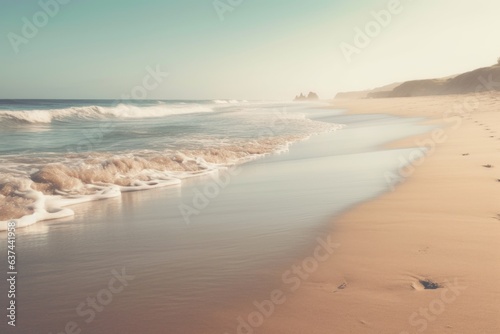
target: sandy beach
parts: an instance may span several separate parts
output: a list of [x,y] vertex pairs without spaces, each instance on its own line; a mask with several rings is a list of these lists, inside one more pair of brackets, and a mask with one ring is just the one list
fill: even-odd
[[330,0],[308,1],[94,1],[43,0],[10,2],[0,13],[1,54],[0,107],[0,264],[0,301],[5,308],[0,333],[101,334],[500,334],[500,52],[494,36],[500,31],[499,0],[469,1]]
[[[333,108],[347,109],[352,113],[384,112],[400,116],[421,116],[429,118],[442,125],[442,129],[396,143],[397,146],[415,147],[427,142],[430,149],[426,158],[415,162],[400,172],[405,181],[393,191],[360,206],[332,222],[331,239],[340,245],[329,259],[284,303],[278,307],[257,332],[262,333],[477,333],[493,334],[500,332],[500,275],[498,237],[500,233],[500,175],[498,171],[500,164],[500,132],[499,95],[482,94],[415,98],[339,101],[334,102]],[[459,116],[448,112],[458,105]],[[467,107],[464,101],[473,102],[474,109]]]
[[[74,205],[75,219],[43,221],[21,230],[24,275],[19,280],[25,291],[19,300],[24,315],[32,320],[17,327],[27,333],[36,329],[55,332],[68,324],[77,324],[79,329],[96,333],[122,332],[243,334],[264,333],[472,333],[499,333],[500,290],[497,285],[500,277],[498,241],[500,226],[498,200],[500,193],[498,95],[481,94],[418,98],[359,100],[339,100],[327,108],[313,106],[291,109],[290,113],[306,114],[311,120],[346,125],[341,130],[316,135],[292,145],[289,151],[268,156],[243,165],[236,175],[187,179],[183,186],[125,193],[122,198]],[[86,298],[103,293],[103,286],[119,271],[131,278],[130,284],[94,317]],[[180,207],[191,203],[216,185],[216,193],[187,223]],[[47,307],[43,312],[36,306],[43,302]]]

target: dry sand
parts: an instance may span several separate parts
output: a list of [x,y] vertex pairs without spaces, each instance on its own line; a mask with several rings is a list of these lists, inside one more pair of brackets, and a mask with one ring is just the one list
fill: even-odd
[[[430,152],[422,165],[402,170],[403,176],[410,176],[396,190],[347,214],[333,224],[332,238],[341,245],[333,257],[314,274],[314,283],[302,288],[276,315],[289,316],[288,333],[471,333],[500,333],[500,181],[500,95],[476,95],[347,101],[334,107],[344,107],[354,113],[388,113],[404,116],[425,116],[444,123],[443,133],[428,134],[404,144],[413,146],[418,142],[436,143],[436,149]],[[282,325],[271,317],[262,333],[279,333]],[[423,289],[419,281],[428,279],[443,285],[441,289]],[[345,281],[346,287],[333,293],[327,290],[331,286],[339,286]],[[493,165],[489,169],[482,165]]]
[[[401,171],[406,180],[394,190],[371,202],[365,203],[332,222],[331,238],[341,245],[293,294],[288,294],[285,303],[276,306],[274,311],[259,328],[240,328],[240,333],[308,333],[390,333],[435,333],[500,334],[500,95],[481,94],[432,97],[342,101],[334,103],[334,108],[345,108],[354,113],[387,113],[402,116],[424,116],[442,124],[442,131],[408,139],[395,145],[414,147],[418,140],[436,144],[436,148],[431,150],[421,165]],[[254,307],[237,311],[241,315],[250,315]],[[452,116],[451,109],[460,116]]]

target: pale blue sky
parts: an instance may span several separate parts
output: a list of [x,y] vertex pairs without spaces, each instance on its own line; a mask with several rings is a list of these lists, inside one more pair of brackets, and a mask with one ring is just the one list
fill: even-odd
[[[0,0],[0,98],[118,98],[139,84],[147,73],[146,68],[158,66],[169,75],[158,88],[148,93],[148,98],[157,99],[289,99],[301,91],[317,90],[322,98],[331,98],[339,90],[363,89],[396,81],[448,75],[492,64],[500,54],[499,38],[500,22],[497,18],[500,8],[498,0],[457,1],[447,0],[401,0],[402,12],[392,17],[390,23],[347,63],[340,48],[342,42],[353,43],[356,27],[364,28],[373,18],[370,12],[386,9],[390,0],[339,1],[335,0],[244,0],[220,20],[212,0],[146,0],[142,1],[120,0],[73,0],[59,7],[59,11],[25,44],[19,44],[17,55],[9,41],[9,32],[22,36],[23,16],[33,23],[33,16],[42,10],[37,1]],[[41,0],[45,3],[57,0]]]

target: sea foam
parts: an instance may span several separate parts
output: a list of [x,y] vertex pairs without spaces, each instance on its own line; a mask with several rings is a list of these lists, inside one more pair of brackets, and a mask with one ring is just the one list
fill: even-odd
[[[32,110],[20,109],[18,105],[13,105],[11,110],[0,110],[0,122],[36,123],[46,124],[46,133],[29,132],[30,127],[6,127],[12,134],[5,138],[18,146],[13,150],[5,150],[6,154],[0,156],[0,230],[5,229],[8,220],[16,220],[20,228],[42,220],[55,219],[75,215],[69,206],[84,202],[119,197],[124,192],[144,190],[162,187],[181,186],[184,179],[211,173],[273,153],[288,151],[289,144],[307,138],[313,134],[337,130],[343,126],[307,119],[303,113],[282,111],[280,103],[249,102],[232,100],[204,102],[170,102],[146,103],[142,105],[121,104],[114,106],[104,106],[94,105]],[[84,152],[72,149],[74,145],[60,147],[61,135],[81,127],[80,120],[97,120],[85,124],[86,129],[63,138],[78,142],[78,135],[89,141],[89,150]],[[135,120],[131,122],[120,122],[111,126],[110,133],[98,132],[96,137],[87,130],[105,124],[99,120],[112,118]],[[46,151],[44,138],[48,138],[54,143]],[[14,141],[14,136],[26,141]],[[173,119],[170,115],[181,115]],[[152,121],[146,119],[160,117]]]
[[51,123],[54,121],[62,121],[73,118],[78,119],[91,119],[120,118],[127,119],[142,118],[165,117],[164,116],[214,111],[212,107],[208,105],[194,104],[185,105],[181,104],[173,105],[165,105],[159,104],[152,106],[137,106],[122,103],[112,107],[95,106],[75,107],[60,109],[21,110],[0,110],[0,122],[10,121],[24,123]]

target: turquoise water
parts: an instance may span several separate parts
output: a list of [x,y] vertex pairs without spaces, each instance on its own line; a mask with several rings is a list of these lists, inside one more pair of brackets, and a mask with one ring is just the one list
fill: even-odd
[[66,217],[74,214],[68,205],[88,201],[119,197],[124,192],[141,190],[182,184],[185,179],[218,170],[278,151],[286,150],[289,144],[313,134],[338,129],[338,125],[309,119],[300,110],[300,105],[287,103],[214,100],[210,101],[135,101],[131,102],[59,100],[1,100],[0,105],[0,142],[6,143],[0,147],[0,193],[5,197],[0,197],[0,230],[5,228],[7,219],[17,219],[19,227],[30,225],[41,220]]

